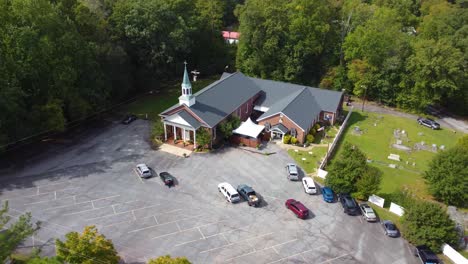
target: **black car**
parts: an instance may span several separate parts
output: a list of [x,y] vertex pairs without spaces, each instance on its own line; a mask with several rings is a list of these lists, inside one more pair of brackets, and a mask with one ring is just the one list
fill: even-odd
[[170,173],[166,172],[161,172],[159,175],[161,179],[164,183],[165,185],[170,187],[174,185],[175,179]]
[[419,117],[417,120],[420,125],[423,125],[430,128],[434,130],[435,129],[440,129],[440,124],[429,118],[423,118]]
[[423,264],[439,264],[441,263],[436,254],[430,250],[427,246],[421,245],[422,246],[417,246],[415,249],[415,256],[419,257],[419,258]]
[[127,115],[122,121],[121,123],[127,125],[136,120],[138,118],[134,115]]
[[339,197],[340,202],[343,207],[345,213],[349,215],[358,215],[360,212],[359,206],[358,205],[354,199],[348,194],[340,194]]

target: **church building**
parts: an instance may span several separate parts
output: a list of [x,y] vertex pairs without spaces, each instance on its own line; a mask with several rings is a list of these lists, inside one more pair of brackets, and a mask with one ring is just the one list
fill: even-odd
[[[316,122],[325,121],[334,124],[341,113],[343,100],[343,92],[316,88],[295,84],[269,80],[265,80],[246,76],[240,72],[232,73],[224,73],[219,80],[209,85],[196,93],[192,95],[192,89],[187,70],[185,66],[179,103],[163,111],[160,115],[164,124],[165,141],[177,139],[192,143],[196,147],[196,138],[198,129],[206,129],[211,135],[212,141],[217,140],[217,125],[233,115],[239,117],[241,121],[246,121],[245,126],[254,127],[257,132],[259,126],[263,126],[265,132],[270,133],[273,138],[281,138],[286,134],[290,134],[298,139],[299,143],[305,143],[305,137]],[[250,132],[246,136],[252,136]]]

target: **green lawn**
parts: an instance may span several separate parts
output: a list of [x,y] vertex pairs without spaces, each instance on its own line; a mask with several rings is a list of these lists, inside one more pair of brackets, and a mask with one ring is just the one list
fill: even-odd
[[[139,116],[143,116],[147,113],[150,118],[157,118],[159,113],[170,107],[178,102],[178,98],[181,93],[181,80],[175,82],[169,83],[162,85],[158,92],[154,93],[142,98],[135,101],[121,108],[121,112],[131,113]],[[213,82],[219,79],[219,75],[198,79],[197,82],[192,82],[192,89],[193,93],[198,91],[207,86]]]
[[[288,153],[296,162],[306,173],[314,173],[320,164],[320,162],[324,157],[326,153],[327,149],[327,147],[315,147],[311,150],[312,154],[312,155],[307,151],[299,151],[295,152],[293,149],[288,150]],[[303,158],[307,159],[304,161],[301,159]]]
[[[447,148],[454,146],[456,142],[462,135],[446,129],[434,130],[419,125],[415,120],[396,116],[372,113],[358,111],[354,111],[351,116],[349,122],[342,139],[340,145],[344,142],[349,142],[357,146],[374,162],[370,163],[383,171],[383,179],[380,192],[382,194],[387,194],[405,187],[410,189],[420,197],[429,197],[422,175],[427,168],[430,161],[435,155],[435,153],[427,150],[412,150],[409,152],[393,148],[392,144],[396,143],[396,139],[393,134],[395,129],[404,130],[406,135],[402,139],[402,144],[409,147],[413,148],[414,144],[418,142],[424,141],[426,145],[431,146],[436,143],[439,146],[443,145]],[[390,153],[400,155],[401,161],[395,161],[387,158]],[[359,127],[362,133],[354,133],[355,127]],[[399,168],[393,169],[387,165],[396,164]],[[340,151],[340,147],[336,154],[339,155]]]

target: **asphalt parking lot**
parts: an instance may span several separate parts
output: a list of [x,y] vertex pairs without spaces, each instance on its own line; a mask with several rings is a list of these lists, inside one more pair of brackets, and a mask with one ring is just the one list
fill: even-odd
[[[304,193],[300,182],[291,182],[286,179],[284,165],[292,159],[278,148],[277,154],[266,156],[228,147],[206,154],[194,154],[188,158],[182,158],[151,149],[146,141],[149,131],[148,122],[139,120],[127,126],[115,123],[59,151],[49,151],[41,156],[17,165],[19,169],[0,173],[0,199],[9,201],[11,216],[17,216],[25,212],[32,212],[34,219],[42,221],[42,227],[37,234],[26,242],[25,246],[41,247],[43,254],[54,254],[54,238],[63,238],[66,233],[72,231],[82,231],[84,226],[94,225],[107,237],[112,239],[123,260],[127,263],[143,263],[151,258],[163,255],[186,256],[193,263],[399,263],[416,263],[405,241],[400,238],[394,239],[386,237],[378,223],[367,223],[359,217],[345,215],[339,203],[326,204],[319,195],[309,195]],[[265,201],[260,208],[249,207],[246,202],[229,205],[217,190],[217,185],[225,180],[235,186],[244,183],[252,186]],[[157,177],[143,180],[136,175],[134,168],[137,163],[146,163],[157,172],[168,171],[177,178],[176,186],[168,189]],[[284,203],[289,197],[299,200],[309,208],[311,215],[307,220],[297,219],[293,213],[285,208]]]

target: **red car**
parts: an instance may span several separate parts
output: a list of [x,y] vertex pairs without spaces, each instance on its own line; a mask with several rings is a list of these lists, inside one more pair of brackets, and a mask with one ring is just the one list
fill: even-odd
[[293,199],[288,199],[285,203],[286,208],[290,209],[298,218],[305,219],[308,217],[309,211],[302,203]]

